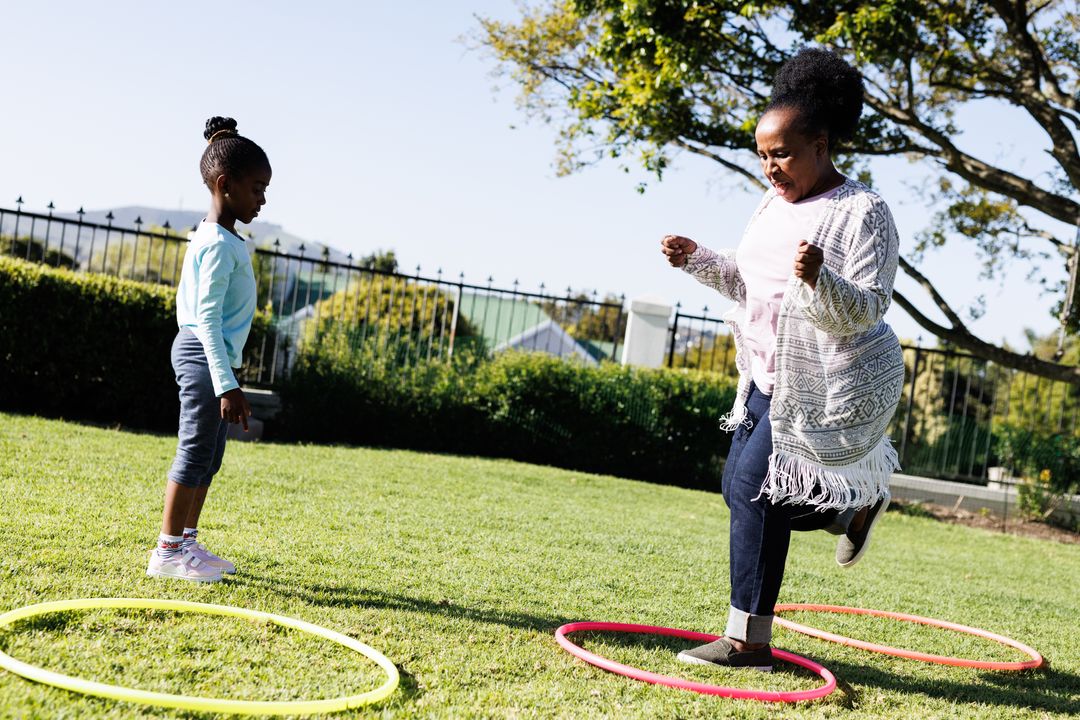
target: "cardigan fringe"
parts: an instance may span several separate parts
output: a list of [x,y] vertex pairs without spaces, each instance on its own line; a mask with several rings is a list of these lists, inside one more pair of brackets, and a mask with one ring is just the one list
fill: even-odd
[[892,473],[900,468],[898,456],[888,437],[883,437],[877,446],[858,462],[844,466],[827,466],[787,452],[773,451],[769,461],[769,470],[758,497],[764,496],[773,504],[785,503],[814,505],[819,512],[831,509],[840,510],[870,506],[889,495],[889,480]]

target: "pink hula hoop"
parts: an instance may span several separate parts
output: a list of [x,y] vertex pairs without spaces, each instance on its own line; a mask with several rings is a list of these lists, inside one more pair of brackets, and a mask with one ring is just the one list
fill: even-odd
[[[776,624],[791,630],[824,640],[879,653],[932,663],[997,671],[1018,671],[1038,668],[1043,665],[1044,659],[1036,650],[1010,638],[983,630],[946,621],[900,613],[851,607],[816,604],[777,604],[774,609]],[[952,630],[992,640],[1018,650],[1028,655],[1032,659],[1025,661],[1007,662],[985,661],[929,654],[857,640],[800,624],[781,618],[779,614],[786,611],[826,612],[874,616],[893,619]]]
[[831,693],[836,687],[836,678],[828,669],[806,658],[781,650],[772,650],[773,657],[808,669],[820,676],[826,682],[817,688],[801,691],[764,691],[727,687],[696,682],[655,673],[625,665],[592,653],[573,643],[566,636],[574,632],[589,631],[604,631],[661,635],[706,642],[717,640],[721,636],[673,628],[609,622],[576,622],[560,626],[555,633],[556,641],[572,655],[586,662],[611,672],[637,680],[705,694],[740,699],[748,699],[771,702],[796,702],[818,699]]

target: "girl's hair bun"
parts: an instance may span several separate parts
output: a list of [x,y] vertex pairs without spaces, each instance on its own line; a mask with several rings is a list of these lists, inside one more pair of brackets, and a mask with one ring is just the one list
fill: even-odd
[[237,136],[237,122],[233,118],[214,116],[206,121],[203,137],[208,143],[219,137]]

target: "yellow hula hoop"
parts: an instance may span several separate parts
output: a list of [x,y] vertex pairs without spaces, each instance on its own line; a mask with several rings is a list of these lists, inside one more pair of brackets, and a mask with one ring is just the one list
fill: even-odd
[[255,715],[311,714],[336,712],[377,702],[389,696],[398,686],[399,674],[395,665],[380,652],[348,636],[308,622],[280,615],[230,606],[174,600],[135,598],[93,598],[48,602],[26,606],[0,615],[0,628],[24,619],[61,611],[111,608],[172,610],[268,621],[330,640],[357,652],[378,664],[387,674],[387,681],[376,689],[358,694],[329,699],[305,701],[252,701],[206,698],[138,690],[80,679],[51,671],[26,663],[0,652],[0,667],[25,678],[78,693],[131,702],[195,711]]

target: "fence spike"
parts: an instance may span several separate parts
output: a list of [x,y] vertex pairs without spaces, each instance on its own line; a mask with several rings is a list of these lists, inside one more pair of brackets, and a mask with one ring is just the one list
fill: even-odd
[[83,206],[80,206],[76,214],[80,216],[80,222],[82,219],[82,217],[85,213]]
[[20,194],[15,202],[16,202],[16,204],[20,206],[24,203],[23,198]]
[[169,221],[170,220],[166,220],[163,225],[163,229],[168,230],[166,231],[171,230],[171,225]]
[[49,211],[49,215],[51,216],[55,208],[54,204],[51,200],[47,206],[47,207]]
[[109,222],[110,225],[114,218],[114,216],[111,210],[110,210],[106,216],[106,218]]

